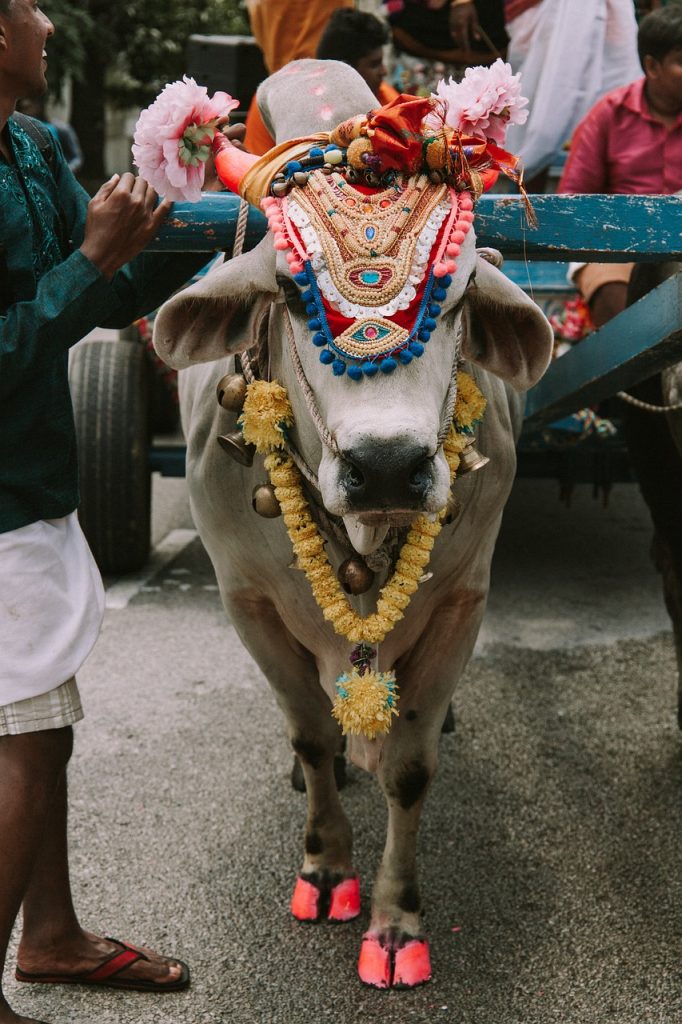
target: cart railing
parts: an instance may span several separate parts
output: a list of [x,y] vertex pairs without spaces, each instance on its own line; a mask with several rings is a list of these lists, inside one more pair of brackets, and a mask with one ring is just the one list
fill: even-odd
[[[567,266],[568,261],[629,262],[682,261],[682,199],[675,196],[579,196],[541,195],[531,197],[539,225],[533,229],[528,226],[523,203],[519,196],[489,195],[478,200],[475,226],[478,245],[497,248],[510,261],[505,268],[511,278],[532,295],[568,289]],[[682,278],[678,274],[667,281],[551,365],[543,379],[528,393],[525,416],[528,427],[532,429],[614,394],[682,359]],[[232,250],[240,200],[231,194],[205,195],[199,204],[175,204],[170,217],[151,247],[155,251],[179,251]],[[258,210],[249,209],[244,249],[254,248],[266,230],[266,220]]]

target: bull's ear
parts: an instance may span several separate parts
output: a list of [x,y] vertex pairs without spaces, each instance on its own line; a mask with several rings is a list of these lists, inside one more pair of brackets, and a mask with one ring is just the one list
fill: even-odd
[[551,359],[553,344],[553,333],[549,323],[536,304],[498,269],[477,255],[476,275],[466,294],[463,316],[464,335],[463,342],[463,356],[506,381],[518,391],[527,390],[540,379]]
[[248,347],[252,340],[255,312],[260,304],[255,301],[261,296],[270,293],[276,294],[278,289],[275,277],[275,252],[270,238],[266,236],[253,250],[215,266],[201,279],[171,298],[161,307],[154,323],[153,345],[161,359],[175,369],[182,369],[194,363],[213,361]]

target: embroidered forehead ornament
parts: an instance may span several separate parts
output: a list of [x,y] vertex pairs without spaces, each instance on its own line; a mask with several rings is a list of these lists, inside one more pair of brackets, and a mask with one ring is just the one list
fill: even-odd
[[457,259],[474,219],[474,202],[503,173],[519,185],[526,199],[517,158],[500,147],[507,123],[526,120],[518,78],[500,59],[493,67],[469,69],[462,83],[440,83],[436,94],[426,98],[401,95],[385,106],[344,121],[328,133],[280,144],[260,159],[239,152],[234,168],[235,150],[215,143],[217,171],[227,184],[266,213],[276,249],[285,253],[293,277],[301,290],[313,343],[319,350],[319,357],[338,377],[346,374],[356,382],[381,373],[388,374],[424,354],[457,267]]

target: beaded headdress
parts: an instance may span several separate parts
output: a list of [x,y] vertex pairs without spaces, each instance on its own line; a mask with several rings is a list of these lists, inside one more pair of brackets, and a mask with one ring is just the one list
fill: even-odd
[[[273,232],[275,248],[285,252],[294,279],[300,288],[313,344],[320,350],[318,358],[338,376],[346,375],[357,381],[381,373],[388,374],[424,354],[456,269],[456,261],[473,220],[474,200],[503,173],[521,185],[517,159],[483,136],[468,135],[446,124],[442,99],[400,95],[386,106],[343,122],[327,135],[280,145],[250,168],[239,183],[239,191],[252,202],[260,201]],[[220,152],[215,160],[220,173]]]

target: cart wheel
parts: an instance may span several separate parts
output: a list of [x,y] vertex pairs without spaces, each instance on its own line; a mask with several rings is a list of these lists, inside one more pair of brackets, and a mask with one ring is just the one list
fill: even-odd
[[120,574],[138,570],[146,563],[150,546],[151,480],[148,457],[149,441],[147,367],[143,345],[134,342],[93,339],[82,342],[71,351],[69,376],[77,433],[81,500],[79,510],[80,523],[102,574]]

